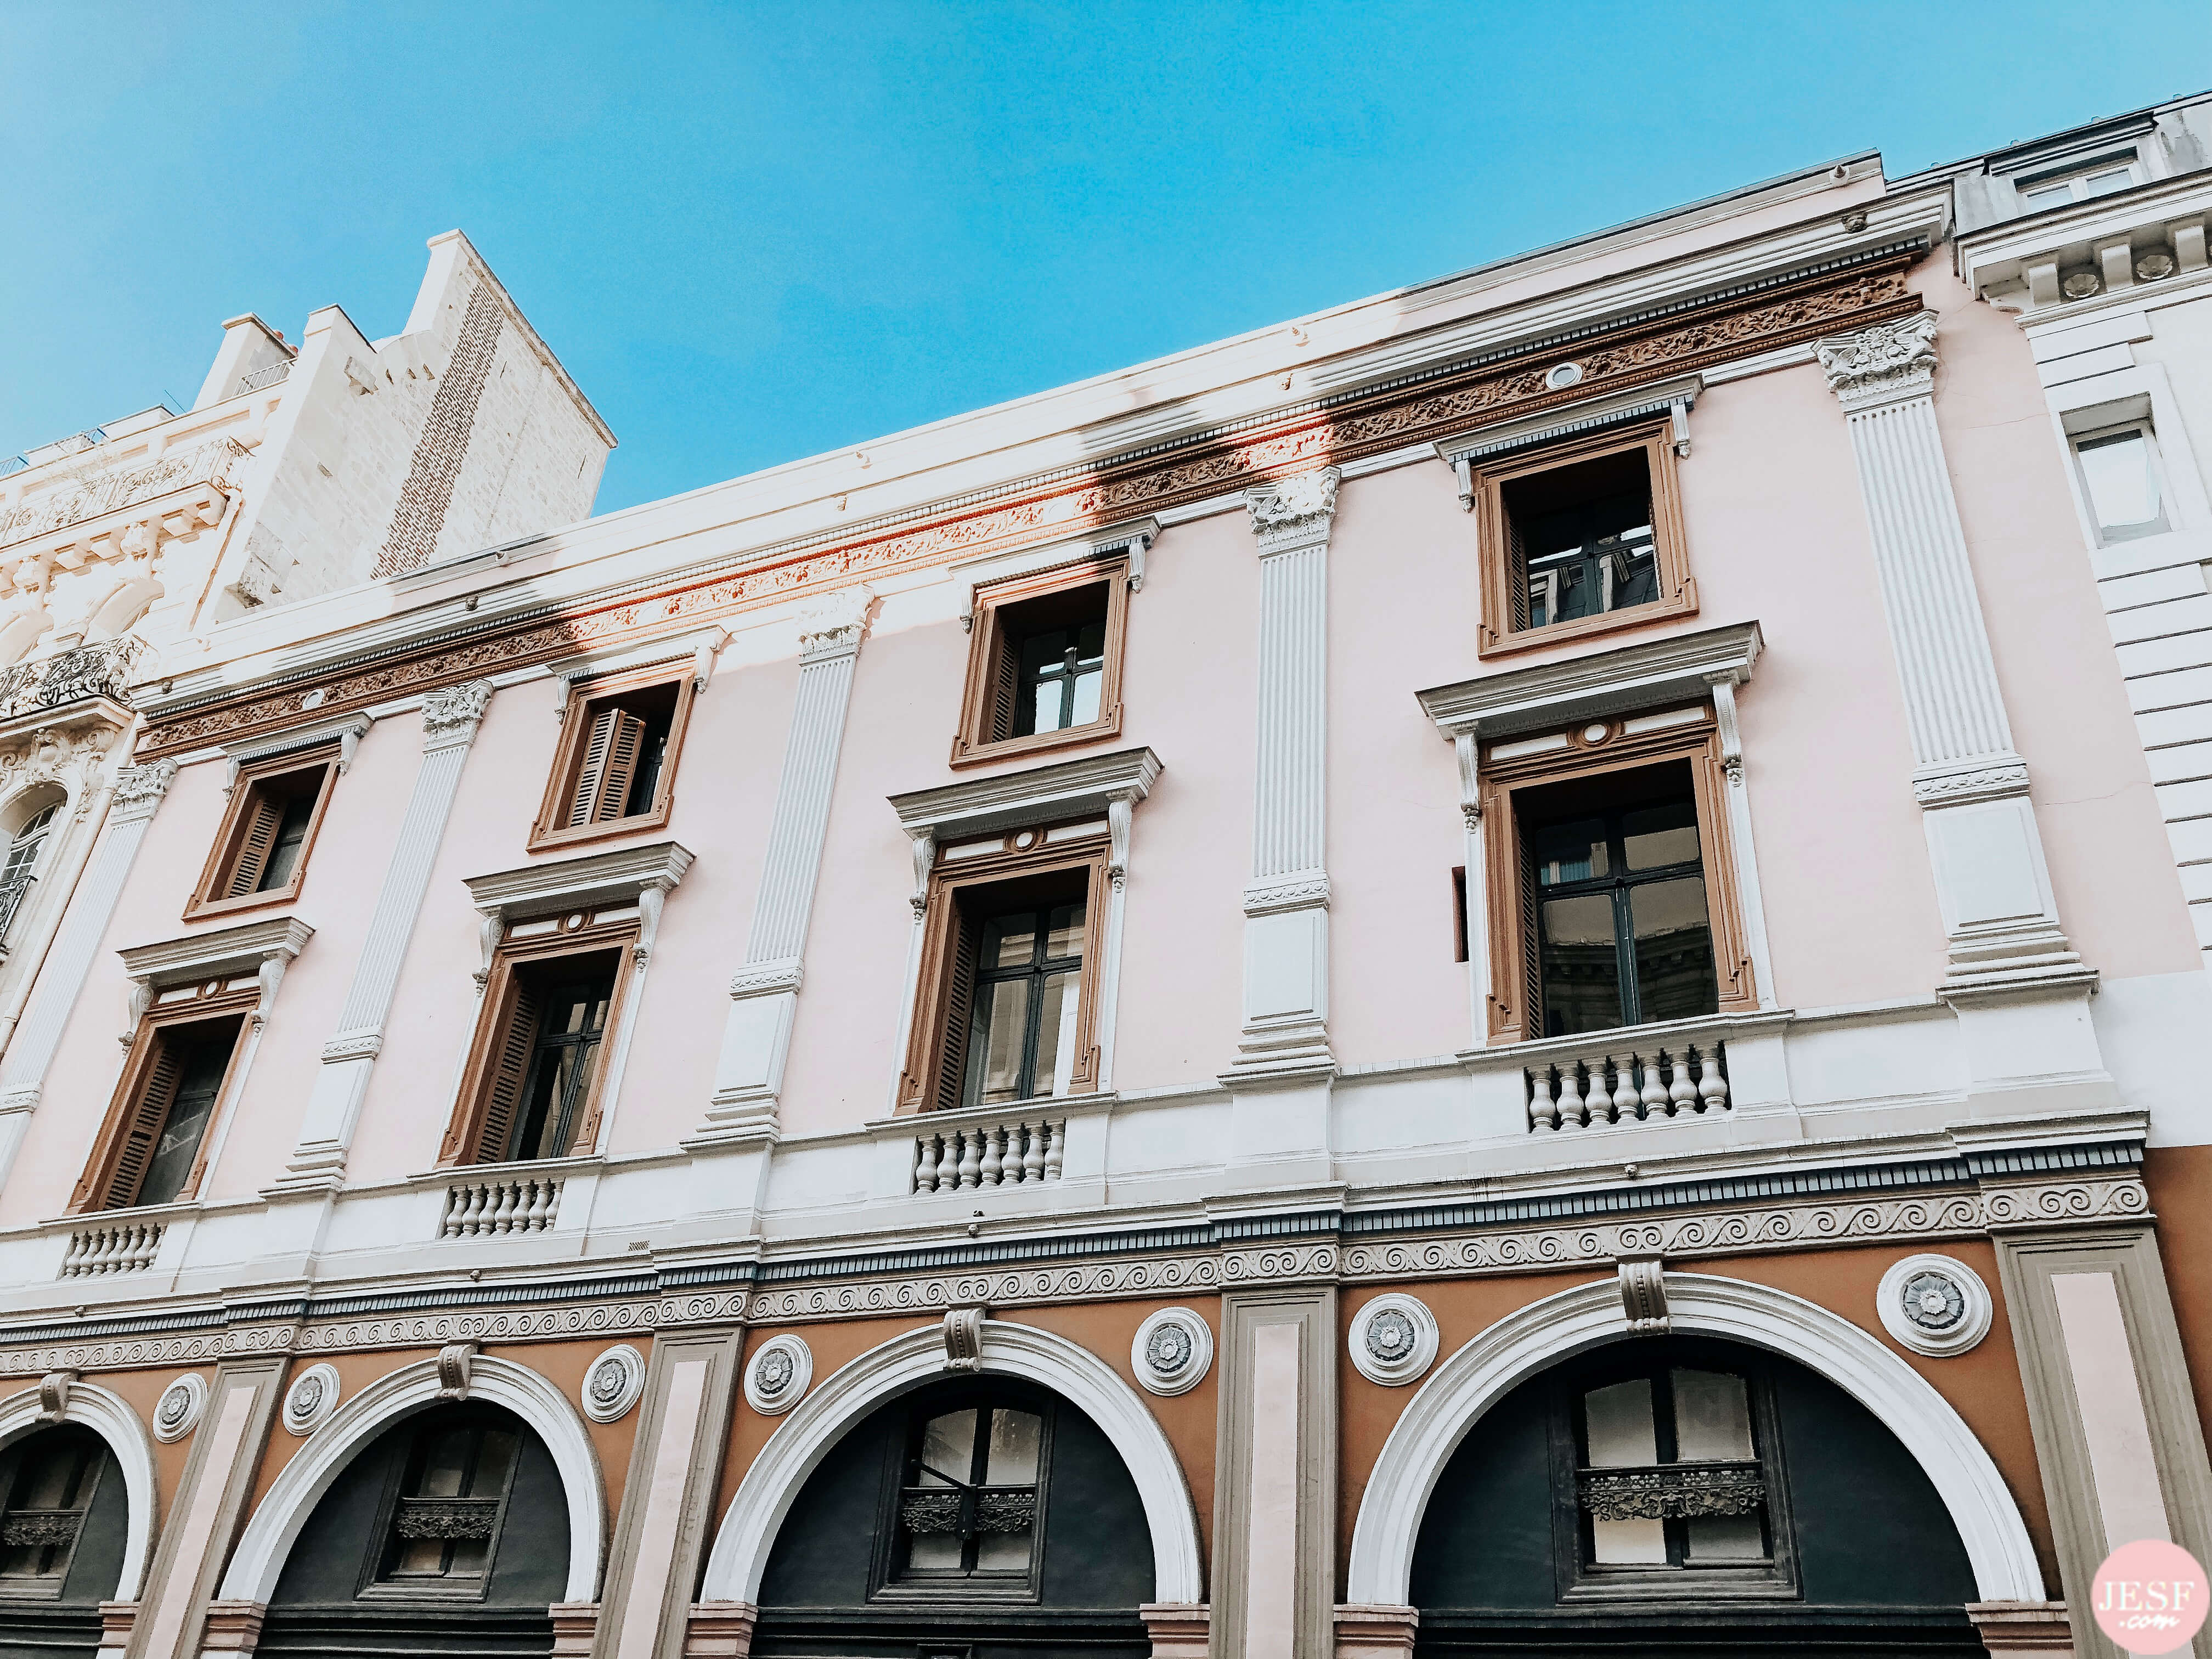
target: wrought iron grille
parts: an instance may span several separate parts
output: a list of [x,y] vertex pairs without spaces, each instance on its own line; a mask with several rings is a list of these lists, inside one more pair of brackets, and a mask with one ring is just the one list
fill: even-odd
[[401,1498],[395,1523],[396,1535],[404,1540],[489,1540],[494,1536],[499,1508],[498,1498]]
[[0,1545],[23,1547],[66,1547],[75,1541],[85,1515],[82,1509],[67,1510],[21,1510],[10,1511],[0,1517]]
[[1757,1512],[1765,1502],[1765,1490],[1759,1466],[1753,1462],[1687,1464],[1628,1468],[1582,1469],[1578,1477],[1581,1508],[1597,1521],[1617,1521],[1745,1516]]
[[899,1511],[899,1523],[908,1533],[918,1534],[957,1534],[964,1539],[988,1534],[1020,1534],[1034,1527],[1037,1498],[1034,1487],[1001,1488],[975,1487],[955,1490],[935,1488],[908,1488],[902,1491]]

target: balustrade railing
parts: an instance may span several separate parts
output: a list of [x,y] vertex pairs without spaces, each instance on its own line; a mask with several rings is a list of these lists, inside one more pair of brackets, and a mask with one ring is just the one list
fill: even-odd
[[458,1182],[448,1188],[439,1237],[453,1237],[545,1231],[556,1221],[563,1182],[556,1179],[532,1178],[510,1179],[490,1178]]
[[241,393],[249,393],[264,390],[286,380],[293,365],[290,359],[251,373],[242,377],[239,389]]
[[128,1222],[84,1228],[73,1232],[58,1277],[70,1278],[144,1270],[155,1260],[166,1229],[162,1224]]
[[145,647],[142,640],[127,636],[75,647],[45,660],[14,665],[0,671],[0,717],[8,717],[62,706],[92,696],[104,696],[128,706],[128,692],[134,665]]
[[1056,1181],[1061,1176],[1065,1133],[1065,1121],[1028,1119],[992,1125],[963,1127],[921,1135],[916,1139],[912,1190],[918,1194]]
[[1724,1045],[1717,1042],[1706,1048],[1688,1044],[1678,1049],[1627,1050],[1565,1059],[1525,1071],[1530,1130],[1553,1131],[1714,1114],[1729,1109]]
[[141,465],[99,472],[72,488],[62,488],[35,495],[11,512],[0,513],[0,547],[35,537],[200,484],[215,483],[228,487],[237,463],[249,452],[234,438],[218,438]]

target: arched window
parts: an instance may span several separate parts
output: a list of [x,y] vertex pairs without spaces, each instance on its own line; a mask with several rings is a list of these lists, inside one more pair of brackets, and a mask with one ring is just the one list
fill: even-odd
[[129,1541],[129,1495],[115,1454],[95,1431],[80,1423],[34,1429],[0,1448],[0,1652],[14,1659],[94,1659],[101,1640],[100,1603],[115,1596]]
[[1036,1567],[1039,1496],[1046,1462],[1049,1414],[981,1393],[969,1402],[937,1400],[918,1406],[908,1416],[907,1457],[892,1523],[891,1582],[917,1587],[961,1585],[977,1591],[993,1588],[1030,1593]]
[[40,857],[64,802],[58,799],[33,810],[12,835],[7,845],[4,862],[0,862],[0,945],[3,945],[16,913],[21,908],[37,876]]

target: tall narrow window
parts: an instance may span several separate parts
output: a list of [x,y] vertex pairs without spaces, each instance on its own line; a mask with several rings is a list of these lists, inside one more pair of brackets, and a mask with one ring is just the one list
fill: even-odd
[[336,752],[328,750],[305,762],[297,754],[242,769],[232,788],[230,805],[189,914],[220,912],[287,901],[296,896],[337,772]]
[[914,1033],[899,1097],[902,1111],[1000,1106],[1024,1100],[1078,1094],[1096,1086],[1098,1058],[1094,1031],[1097,996],[1093,957],[1103,876],[1103,849],[1051,845],[1043,831],[1030,830],[996,844],[1005,851],[980,853],[959,847],[946,849],[932,879],[925,915],[925,945]]
[[2100,543],[2106,544],[2160,533],[2172,527],[2166,509],[2154,441],[2148,422],[2136,422],[2072,440],[2076,465]]
[[532,842],[537,848],[665,824],[671,805],[673,772],[694,690],[688,662],[680,671],[666,667],[592,682],[572,693],[559,747]]
[[0,865],[0,945],[4,945],[16,914],[25,902],[37,877],[40,858],[63,803],[56,802],[34,811],[15,833],[7,845],[4,865]]
[[59,1597],[105,1462],[105,1444],[93,1431],[73,1424],[36,1432],[0,1455],[0,1595]]
[[635,926],[583,917],[572,933],[560,919],[518,925],[496,957],[487,987],[483,1021],[440,1160],[443,1164],[496,1164],[563,1158],[587,1151],[597,1142],[599,1094],[605,1070],[605,1045],[614,1023]]
[[175,1011],[161,1011],[143,1027],[126,1066],[125,1079],[71,1206],[71,1209],[119,1209],[172,1203],[193,1194],[203,1170],[208,1132],[237,1049],[252,993],[217,984],[162,994],[179,999]]
[[987,1395],[971,1403],[950,1404],[941,1395],[926,1397],[911,1413],[894,1522],[890,1578],[901,1589],[1024,1592],[1032,1586],[1040,1533],[1040,1498],[1048,1455],[1049,1423],[1039,1410]]
[[975,592],[969,667],[952,761],[957,764],[1111,737],[1121,727],[1120,684],[1128,572],[1127,559],[1113,558],[981,586]]
[[464,1410],[435,1413],[416,1435],[403,1463],[375,1580],[379,1588],[478,1596],[488,1582],[521,1443],[519,1432],[505,1415]]
[[1469,471],[1468,484],[1481,546],[1484,611],[1479,648],[1486,654],[1695,611],[1696,589],[1687,573],[1676,486],[1672,428],[1664,423],[1571,441],[1494,459]]

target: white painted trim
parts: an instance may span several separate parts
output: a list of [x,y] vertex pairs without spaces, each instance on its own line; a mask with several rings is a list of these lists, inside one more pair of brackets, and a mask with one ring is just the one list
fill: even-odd
[[[1808,1301],[1769,1287],[1732,1279],[1669,1272],[1663,1278],[1674,1332],[1718,1337],[1759,1346],[1808,1365],[1847,1391],[1895,1434],[1927,1474],[1957,1528],[1984,1601],[2041,1601],[2045,1590],[2032,1540],[1995,1462],[1948,1401],[1894,1352],[1865,1330]],[[1352,1604],[1406,1604],[1415,1542],[1430,1495],[1453,1451],[1487,1410],[1527,1377],[1561,1359],[1629,1334],[1617,1283],[1610,1278],[1540,1300],[1495,1323],[1442,1364],[1409,1403],[1389,1436],[1368,1481],[1352,1536],[1346,1600]]]
[[[271,1597],[290,1549],[318,1503],[357,1454],[392,1424],[439,1402],[441,1388],[436,1359],[425,1359],[389,1373],[346,1401],[287,1462],[244,1530],[222,1583],[221,1597],[266,1603]],[[596,1453],[575,1407],[560,1390],[537,1372],[503,1358],[477,1356],[470,1367],[468,1397],[502,1406],[521,1418],[543,1440],[560,1474],[568,1504],[569,1565],[562,1601],[595,1601],[605,1533],[603,1488]]]
[[[150,1556],[156,1499],[152,1443],[137,1413],[116,1395],[95,1384],[78,1380],[70,1384],[61,1421],[82,1425],[99,1435],[116,1456],[124,1479],[127,1508],[124,1557],[114,1594],[109,1599],[125,1601],[137,1601]],[[0,1448],[50,1424],[41,1420],[39,1391],[36,1386],[0,1401]]]
[[[877,1407],[904,1390],[944,1373],[945,1351],[941,1323],[933,1322],[872,1348],[822,1382],[790,1414],[747,1470],[718,1530],[704,1575],[700,1600],[755,1601],[774,1540],[807,1480],[845,1433]],[[984,1373],[1020,1377],[1053,1389],[1085,1412],[1120,1453],[1139,1491],[1152,1539],[1156,1601],[1196,1602],[1206,1599],[1194,1510],[1176,1456],[1141,1396],[1103,1359],[1061,1337],[1028,1325],[988,1318],[981,1322],[980,1369]]]

